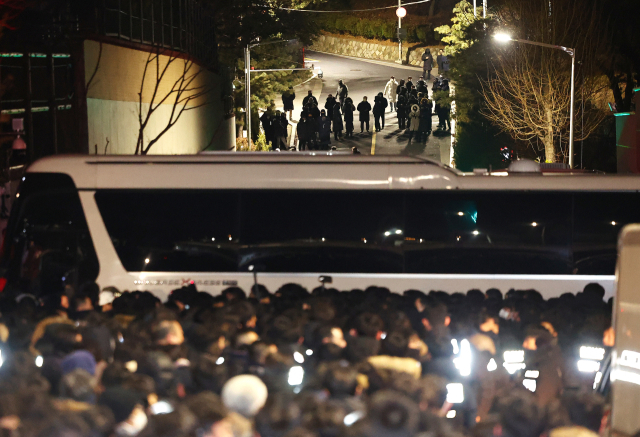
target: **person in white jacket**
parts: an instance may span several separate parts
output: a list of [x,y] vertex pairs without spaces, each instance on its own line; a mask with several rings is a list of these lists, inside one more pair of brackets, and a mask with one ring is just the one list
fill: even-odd
[[391,111],[397,111],[397,107],[396,103],[398,83],[392,75],[390,79],[387,83],[384,90],[384,95],[388,100]]

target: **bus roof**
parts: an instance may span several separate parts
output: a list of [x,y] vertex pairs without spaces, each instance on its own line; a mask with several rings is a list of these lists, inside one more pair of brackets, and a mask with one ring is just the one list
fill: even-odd
[[324,152],[282,153],[253,153],[219,152],[195,155],[113,156],[79,155],[64,155],[44,158],[35,162],[28,168],[28,172],[66,173],[73,179],[78,189],[147,189],[158,188],[181,189],[431,189],[569,191],[640,191],[640,177],[631,175],[614,175],[575,173],[553,173],[515,174],[502,171],[483,174],[462,173],[434,160],[395,155],[380,155],[374,156]]

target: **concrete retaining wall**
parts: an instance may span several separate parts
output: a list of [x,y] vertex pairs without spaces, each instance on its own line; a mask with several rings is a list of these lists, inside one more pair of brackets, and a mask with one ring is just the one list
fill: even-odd
[[[321,52],[338,54],[348,56],[387,61],[396,61],[398,58],[398,45],[387,42],[375,40],[365,40],[349,39],[348,37],[325,34],[319,36],[308,49]],[[416,43],[404,43],[402,57],[405,64],[417,66],[422,66],[421,58],[426,48],[430,49],[435,58],[437,51],[444,46],[416,47],[420,45]]]

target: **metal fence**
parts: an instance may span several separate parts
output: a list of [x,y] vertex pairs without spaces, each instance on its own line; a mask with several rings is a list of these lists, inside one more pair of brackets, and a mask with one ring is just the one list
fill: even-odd
[[121,39],[142,44],[155,46],[182,52],[190,55],[209,67],[217,67],[217,48],[214,19],[197,0],[70,0],[61,17],[68,24],[72,24],[77,30]]

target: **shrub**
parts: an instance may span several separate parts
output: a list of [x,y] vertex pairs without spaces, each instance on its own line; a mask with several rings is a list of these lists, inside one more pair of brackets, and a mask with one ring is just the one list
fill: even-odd
[[416,28],[416,36],[419,42],[426,42],[427,38],[427,33],[428,29],[426,27],[422,26]]

